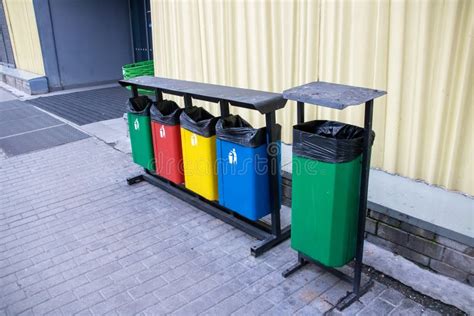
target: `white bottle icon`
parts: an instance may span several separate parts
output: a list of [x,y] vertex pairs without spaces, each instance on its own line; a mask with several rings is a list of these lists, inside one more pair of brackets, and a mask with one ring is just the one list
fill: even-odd
[[134,126],[135,130],[139,130],[140,127],[139,122],[137,117],[134,122]]
[[192,134],[191,137],[191,145],[193,146],[197,146],[198,141],[197,138],[196,134]]
[[160,138],[165,138],[166,136],[165,129],[163,125],[160,127]]
[[233,148],[229,153],[228,155],[229,163],[232,164],[237,164],[237,156],[235,148]]

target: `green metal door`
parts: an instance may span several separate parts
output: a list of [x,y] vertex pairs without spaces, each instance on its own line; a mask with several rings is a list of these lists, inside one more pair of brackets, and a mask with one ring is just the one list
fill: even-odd
[[327,266],[336,267],[343,266],[354,258],[356,246],[357,224],[360,178],[361,156],[349,162],[341,163],[328,163],[293,155],[292,192],[292,208],[291,247]]
[[149,116],[133,114],[134,113],[128,113],[128,123],[129,127],[133,161],[146,169],[154,171],[155,169],[153,146],[150,120]]

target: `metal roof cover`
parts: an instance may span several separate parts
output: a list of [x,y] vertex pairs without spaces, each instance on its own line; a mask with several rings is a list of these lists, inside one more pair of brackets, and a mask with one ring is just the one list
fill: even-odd
[[166,93],[172,91],[176,92],[183,95],[186,94],[199,98],[217,100],[224,100],[235,106],[242,106],[257,110],[262,114],[270,112],[284,107],[287,101],[278,93],[266,92],[255,90],[239,88],[210,84],[182,80],[178,80],[158,77],[146,76],[142,76],[126,80],[119,81],[122,86],[135,85],[146,88],[159,89]]
[[341,110],[349,106],[361,104],[386,94],[386,92],[381,90],[377,90],[325,82],[321,81],[317,81],[306,84],[283,91],[283,97],[290,100],[313,104]]

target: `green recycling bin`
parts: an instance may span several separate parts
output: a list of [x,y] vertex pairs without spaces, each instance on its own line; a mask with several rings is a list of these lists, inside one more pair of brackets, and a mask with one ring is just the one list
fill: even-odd
[[139,97],[130,98],[128,104],[128,120],[129,132],[131,144],[133,161],[137,164],[148,170],[155,171],[154,153],[153,149],[151,125],[150,120],[150,108],[152,104],[152,100],[146,96],[137,96]]
[[[359,127],[338,122],[317,120],[295,125],[293,129],[292,197],[291,244],[292,248],[317,261],[327,266],[338,267],[345,265],[355,257],[357,233],[360,179],[364,129]],[[375,136],[372,132],[372,141]]]
[[[126,80],[141,76],[154,76],[154,60],[148,60],[139,62],[125,65],[122,68],[123,79]],[[141,89],[139,88],[137,92],[141,94],[154,95],[154,90]],[[130,85],[127,89],[131,90]]]

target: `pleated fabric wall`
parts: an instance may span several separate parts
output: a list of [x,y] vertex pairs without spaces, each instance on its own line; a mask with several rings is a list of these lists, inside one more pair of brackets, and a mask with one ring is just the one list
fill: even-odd
[[3,0],[4,9],[10,36],[12,43],[12,47],[14,54],[16,68],[41,75],[45,75],[42,54],[37,26],[33,4],[33,0]]
[[[373,151],[372,166],[394,173],[474,195],[474,172],[471,161],[474,156],[473,123],[474,119],[473,88],[473,63],[474,3],[468,0],[352,1],[317,0],[311,1],[214,1],[208,0],[190,1],[152,0],[152,18],[156,74],[160,76],[278,92],[310,81],[321,80],[387,90],[388,95],[375,101],[374,128],[377,135]],[[307,119],[332,119],[362,125],[363,107],[356,107],[342,111],[329,110],[318,107],[306,107]],[[296,121],[296,108],[290,101],[285,110],[277,112],[277,121],[284,126],[283,140],[291,143],[291,127]],[[255,112],[233,109],[257,126],[263,126],[263,117]]]

